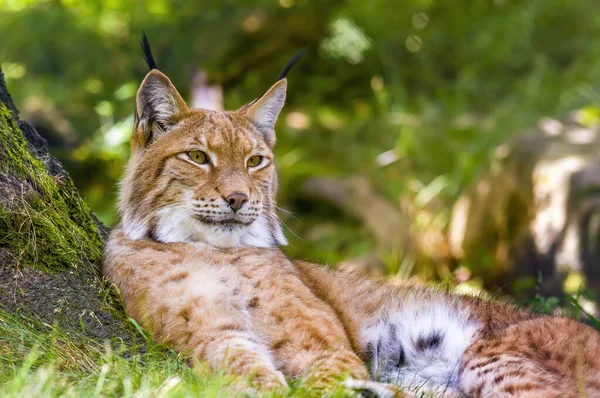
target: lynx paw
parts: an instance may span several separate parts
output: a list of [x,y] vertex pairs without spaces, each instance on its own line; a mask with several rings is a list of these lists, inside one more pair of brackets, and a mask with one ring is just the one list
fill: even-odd
[[254,373],[251,377],[251,381],[254,386],[259,390],[264,390],[283,389],[288,388],[288,386],[284,376],[281,372],[277,371],[272,371],[267,371]]
[[357,392],[364,397],[390,398],[399,397],[407,397],[409,396],[395,386],[390,384],[381,383],[367,380],[361,380],[349,378],[342,383],[347,388]]
[[259,371],[243,376],[239,375],[234,377],[229,387],[236,392],[234,395],[249,396],[249,397],[260,396],[261,393],[279,391],[285,396],[285,392],[288,387],[287,383],[282,373],[277,371],[272,370],[270,371],[266,370],[264,371]]

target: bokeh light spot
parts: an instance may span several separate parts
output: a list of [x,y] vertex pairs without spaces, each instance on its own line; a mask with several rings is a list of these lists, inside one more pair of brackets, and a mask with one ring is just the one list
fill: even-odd
[[254,13],[250,15],[243,21],[242,26],[245,31],[251,33],[258,31],[262,26],[264,22],[265,18],[264,13]]
[[4,74],[6,79],[20,79],[26,75],[26,68],[23,64],[19,63],[2,63],[1,68]]
[[295,0],[279,0],[280,5],[284,8],[290,8],[294,6],[295,2]]
[[427,26],[429,22],[429,18],[427,14],[424,12],[418,12],[413,15],[412,20],[412,24],[414,28],[419,29],[423,29]]
[[422,41],[420,37],[415,35],[412,35],[407,38],[405,42],[405,45],[408,51],[411,52],[415,53],[421,50],[422,46]]
[[383,89],[384,85],[384,84],[383,80],[381,76],[373,76],[371,80],[371,86],[374,91],[380,91]]
[[96,94],[100,93],[103,89],[104,86],[102,82],[98,78],[94,77],[91,77],[86,80],[84,84],[86,91],[87,91],[92,94]]
[[298,111],[294,111],[287,114],[286,119],[286,124],[290,127],[294,129],[300,130],[304,130],[310,126],[310,117],[306,114]]
[[327,53],[336,58],[346,58],[351,64],[357,64],[362,61],[363,55],[371,46],[371,40],[353,21],[346,18],[340,18],[333,22],[331,29],[332,33],[331,36],[323,41],[322,47]]

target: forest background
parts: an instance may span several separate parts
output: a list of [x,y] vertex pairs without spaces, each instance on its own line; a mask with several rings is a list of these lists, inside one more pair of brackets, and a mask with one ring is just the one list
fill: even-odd
[[235,109],[257,97],[271,85],[289,59],[302,47],[308,50],[290,74],[287,103],[277,125],[276,157],[280,178],[279,206],[290,244],[285,250],[291,256],[335,266],[352,267],[402,278],[444,283],[460,291],[508,295],[542,312],[564,311],[592,322],[600,289],[600,180],[600,137],[600,2],[593,0],[402,0],[304,0],[150,1],[0,0],[0,64],[21,119],[32,123],[49,144],[50,153],[58,158],[95,214],[110,228],[117,223],[116,202],[117,185],[128,156],[136,90],[147,70],[138,44],[143,30],[148,35],[157,63],[192,106]]

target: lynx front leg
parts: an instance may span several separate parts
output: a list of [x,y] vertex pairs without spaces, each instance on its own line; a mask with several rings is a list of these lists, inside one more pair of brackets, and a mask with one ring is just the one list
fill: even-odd
[[341,349],[339,351],[323,352],[314,352],[311,361],[312,365],[308,369],[305,376],[308,384],[314,387],[321,388],[331,387],[337,381],[339,381],[341,376],[347,376],[355,379],[368,380],[368,373],[364,364],[355,353],[349,350]]
[[192,351],[193,357],[209,364],[212,369],[225,369],[230,375],[249,377],[252,383],[259,389],[271,389],[288,386],[282,373],[276,370],[273,364],[269,353],[263,344],[257,341],[253,333],[241,330],[237,330],[233,327],[213,332],[211,336],[204,336]]
[[269,351],[252,329],[247,307],[235,275],[223,268],[215,269],[209,267],[197,268],[175,266],[161,275],[146,296],[145,307],[141,312],[143,324],[153,331],[154,338],[172,345],[178,350],[190,355],[192,359],[208,365],[214,370],[225,370],[229,375],[249,377],[257,388],[268,389],[286,386],[285,378],[275,367]]
[[407,396],[398,387],[393,385],[369,380],[368,373],[364,364],[353,351],[341,349],[340,350],[328,353],[322,353],[308,372],[306,380],[307,384],[315,388],[321,388],[326,389],[331,387],[340,380],[340,376],[345,376],[342,385],[349,389],[359,393],[360,396],[369,396],[381,398],[390,398],[394,397],[399,398]]

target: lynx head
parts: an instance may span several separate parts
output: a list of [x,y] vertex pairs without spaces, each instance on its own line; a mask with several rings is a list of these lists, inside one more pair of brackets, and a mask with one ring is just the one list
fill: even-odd
[[[202,241],[218,247],[251,246],[267,247],[287,244],[275,211],[275,198],[277,187],[277,177],[273,160],[273,147],[275,143],[274,124],[285,102],[288,66],[280,78],[263,96],[235,111],[190,110],[168,78],[157,69],[151,69],[143,81],[137,94],[135,126],[131,141],[131,155],[120,191],[121,227],[130,239],[149,238],[164,242],[187,241]],[[148,63],[151,68],[155,67],[149,48],[145,48]]]

